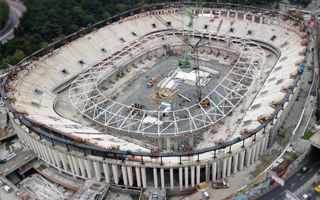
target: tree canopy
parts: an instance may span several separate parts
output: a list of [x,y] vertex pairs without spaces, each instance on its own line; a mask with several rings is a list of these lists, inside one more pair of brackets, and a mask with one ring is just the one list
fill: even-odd
[[[101,20],[122,12],[144,4],[159,2],[155,0],[23,0],[24,3],[27,8],[27,11],[22,18],[20,25],[14,32],[15,38],[0,46],[0,64],[2,69],[3,63],[16,64],[19,60],[52,42],[56,39],[72,33],[82,28]],[[270,3],[270,0],[220,0],[220,2],[226,2],[257,5],[263,3]],[[271,0],[273,2],[279,0]],[[1,3],[5,0],[0,0]]]
[[9,16],[9,7],[6,1],[7,0],[0,0],[0,30],[5,27],[7,20]]

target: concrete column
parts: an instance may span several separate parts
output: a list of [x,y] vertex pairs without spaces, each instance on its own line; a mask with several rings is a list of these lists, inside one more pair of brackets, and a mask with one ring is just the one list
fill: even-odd
[[206,163],[205,168],[205,169],[206,182],[209,182],[210,180],[210,176],[209,178],[210,174],[210,167],[209,163]]
[[189,185],[188,180],[189,179],[188,172],[188,167],[186,167],[184,168],[185,176],[185,187],[188,188],[188,183]]
[[222,172],[222,178],[225,178],[226,177],[227,163],[227,158],[225,158],[223,159]]
[[49,147],[44,145],[44,148],[48,158],[50,164],[54,165],[54,161],[51,156],[49,151]]
[[239,170],[242,171],[243,170],[244,162],[245,154],[245,150],[243,150],[240,154],[240,155]]
[[43,150],[42,146],[40,142],[37,142],[38,147],[41,153],[41,156],[43,160],[47,161],[47,159],[46,155]]
[[129,184],[132,188],[133,184],[133,176],[132,167],[131,166],[127,166],[128,178]]
[[57,166],[59,169],[60,171],[61,165],[58,153],[56,150],[53,150],[53,154],[57,164]]
[[64,170],[68,171],[67,162],[65,156],[60,152],[59,151],[60,158],[62,162]]
[[83,159],[82,158],[78,158],[79,165],[80,167],[81,175],[84,177],[86,177],[85,169]]
[[231,174],[232,160],[232,156],[231,156],[227,158],[227,171],[226,176],[230,176]]
[[256,145],[256,149],[255,160],[253,161],[257,161],[259,157],[260,147],[260,141],[258,141]]
[[195,185],[195,167],[193,166],[191,166],[191,187],[194,187]]
[[247,20],[246,19],[247,14],[245,13],[244,12],[243,20]]
[[79,166],[79,164],[74,156],[71,156],[71,157],[73,164],[75,172],[77,176],[81,176]]
[[118,169],[117,165],[112,164],[114,165],[112,165],[113,178],[116,185],[118,185],[119,181],[119,176]]
[[265,147],[264,151],[266,151],[268,147],[269,133],[266,133],[265,138],[265,146],[264,144]]
[[109,165],[107,163],[103,163],[103,169],[105,177],[105,179],[106,183],[110,183],[110,172]]
[[239,154],[237,153],[233,155],[233,174],[236,174],[238,169],[238,164]]
[[181,191],[183,187],[183,174],[182,167],[180,167],[179,170],[179,187]]
[[36,145],[37,145],[40,152],[39,156],[44,160],[46,160],[46,158],[43,150],[42,147],[38,141],[37,140]]
[[235,18],[237,21],[238,17],[238,12],[236,12],[235,14]]
[[264,23],[263,22],[263,16],[260,16],[260,24]]
[[92,170],[91,161],[86,159],[84,161],[86,170],[87,172],[87,177],[90,179],[92,179]]
[[246,158],[246,166],[249,166],[250,162],[251,155],[252,149],[252,147],[247,147],[245,156],[246,156],[245,160]]
[[227,11],[227,19],[229,19],[230,13],[231,12]]
[[196,173],[197,177],[196,175],[197,180],[196,178],[196,184],[199,184],[200,182],[200,165],[197,165],[196,168]]
[[217,162],[213,162],[212,165],[212,181],[216,181],[217,177]]
[[250,163],[251,165],[254,161],[256,153],[256,145],[255,143],[252,147],[252,151],[250,159]]
[[264,147],[265,143],[265,138],[264,136],[261,140],[261,142],[259,151],[259,155],[262,155],[264,153],[264,149],[265,145]]
[[161,183],[161,188],[164,189],[165,189],[165,185],[164,172],[164,168],[162,168],[160,169]]
[[139,167],[135,167],[136,176],[137,184],[138,187],[141,187],[141,175],[140,168]]
[[254,22],[255,18],[254,14],[253,16],[252,14],[252,22]]
[[170,168],[170,186],[172,190],[174,187],[174,181],[173,172],[173,168]]
[[75,177],[76,174],[73,162],[72,163],[72,159],[70,155],[67,155],[68,162],[71,170],[71,172]]
[[126,187],[128,184],[128,180],[126,166],[122,165],[121,165],[122,176],[124,184]]
[[219,19],[221,16],[221,10],[219,10],[218,15]]
[[157,188],[158,188],[158,179],[157,172],[157,168],[153,168],[153,172],[154,182],[154,187]]
[[142,182],[143,188],[146,188],[147,187],[146,180],[146,170],[143,166],[141,169],[142,178]]
[[101,174],[100,163],[98,161],[94,161],[93,163],[95,174],[95,176],[98,182],[99,181],[101,180]]

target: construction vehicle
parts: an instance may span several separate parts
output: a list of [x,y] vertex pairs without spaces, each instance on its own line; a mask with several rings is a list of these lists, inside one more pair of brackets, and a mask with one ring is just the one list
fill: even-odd
[[154,77],[148,80],[147,85],[148,88],[150,88],[154,86],[156,84],[158,76],[157,76],[155,77]]
[[206,98],[204,99],[199,102],[202,107],[206,107],[210,105],[210,101]]
[[157,81],[154,79],[149,79],[147,83],[147,87],[149,88],[153,86]]
[[225,180],[224,179],[217,181],[213,181],[212,184],[212,188],[216,189],[229,188],[229,183]]

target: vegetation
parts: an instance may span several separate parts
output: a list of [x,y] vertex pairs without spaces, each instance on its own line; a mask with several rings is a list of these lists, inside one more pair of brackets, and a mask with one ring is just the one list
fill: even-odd
[[301,139],[308,140],[315,132],[311,130],[307,130],[301,138]]
[[7,0],[0,0],[0,12],[1,10],[0,15],[0,30],[5,27],[7,20],[9,16],[9,7],[6,1]]
[[[4,63],[15,64],[25,57],[33,52],[62,37],[78,30],[83,27],[87,27],[96,22],[127,10],[149,3],[160,2],[155,0],[72,0],[24,0],[27,10],[22,19],[21,24],[15,31],[15,38],[3,45],[0,45],[0,68],[4,68]],[[226,2],[257,5],[256,4],[277,2],[278,0],[222,0],[219,2]]]

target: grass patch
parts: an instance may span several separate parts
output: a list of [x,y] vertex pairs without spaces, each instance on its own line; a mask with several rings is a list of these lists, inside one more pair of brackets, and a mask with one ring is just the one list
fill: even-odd
[[302,139],[307,140],[316,132],[309,130],[307,130],[301,138]]

